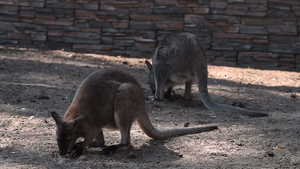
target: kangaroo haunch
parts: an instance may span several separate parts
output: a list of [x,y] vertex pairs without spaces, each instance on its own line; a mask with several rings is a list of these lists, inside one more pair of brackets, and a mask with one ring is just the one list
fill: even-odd
[[[147,113],[143,91],[140,85],[132,75],[121,70],[113,69],[101,69],[88,76],[81,84],[70,106],[62,119],[56,112],[50,112],[57,125],[57,141],[59,149],[59,154],[64,155],[73,150],[71,156],[78,157],[82,154],[86,146],[90,145],[96,140],[98,146],[104,146],[104,140],[102,128],[114,128],[120,130],[121,136],[121,140],[120,144],[106,147],[102,150],[102,154],[110,154],[121,150],[125,150],[131,147],[130,138],[130,130],[133,122],[137,120],[138,124],[145,133],[150,137],[156,139],[161,139],[188,134],[192,134],[209,131],[219,128],[216,126],[207,126],[184,128],[177,128],[159,129],[154,127],[150,121]],[[75,144],[76,140],[82,136],[85,140],[79,144]]]
[[199,89],[200,97],[205,106],[210,110],[232,112],[238,113],[254,117],[260,117],[267,116],[267,114],[248,110],[241,108],[228,105],[224,104],[217,103],[211,100],[207,90],[208,73],[205,53],[203,48],[199,40],[196,35],[189,33],[185,33],[172,34],[168,36],[158,45],[153,54],[152,59],[152,66],[147,60],[146,63],[150,71],[148,83],[150,86],[154,94],[154,99],[159,101],[163,99],[164,95],[164,89],[167,89],[167,95],[171,94],[172,87],[179,84],[185,84],[184,99],[191,99],[191,88],[193,79],[195,79]]

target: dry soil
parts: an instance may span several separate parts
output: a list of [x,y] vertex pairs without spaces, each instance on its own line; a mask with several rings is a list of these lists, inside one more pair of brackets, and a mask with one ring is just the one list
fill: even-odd
[[[50,111],[56,111],[63,115],[70,104],[78,87],[82,80],[95,70],[107,67],[122,67],[134,75],[142,85],[146,97],[152,95],[149,88],[146,84],[148,71],[144,63],[145,59],[127,58],[81,53],[74,53],[55,50],[56,51],[2,47],[0,51],[0,168],[79,168],[183,168],[300,168],[300,99],[300,73],[295,70],[290,71],[257,69],[244,67],[209,66],[209,91],[213,100],[223,103],[238,105],[252,110],[256,110],[268,113],[269,117],[255,118],[229,113],[211,111],[204,107],[197,95],[197,87],[193,84],[193,101],[185,101],[177,97],[170,101],[157,102],[150,100],[146,100],[147,110],[153,124],[158,127],[193,126],[207,124],[217,124],[219,129],[211,132],[196,134],[161,140],[153,140],[145,135],[135,122],[132,128],[131,134],[133,149],[105,156],[98,155],[102,148],[89,148],[78,160],[59,156],[55,133],[56,126],[50,115]],[[104,132],[107,145],[117,144],[120,139],[119,132],[105,129]],[[183,95],[184,86],[179,86],[174,89],[177,95]]]

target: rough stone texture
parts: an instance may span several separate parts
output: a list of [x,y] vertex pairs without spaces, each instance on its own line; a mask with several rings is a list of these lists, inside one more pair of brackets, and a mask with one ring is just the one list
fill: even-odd
[[117,0],[60,0],[0,0],[0,44],[9,46],[62,48],[71,50],[137,57],[143,57],[150,58],[154,48],[164,37],[173,32],[187,31],[198,35],[202,41],[207,55],[207,60],[211,62],[217,61],[248,64],[258,62],[277,67],[292,68],[300,69],[300,32],[300,0],[289,0],[285,1],[277,0],[202,0],[195,1],[187,0],[129,0],[125,1]]

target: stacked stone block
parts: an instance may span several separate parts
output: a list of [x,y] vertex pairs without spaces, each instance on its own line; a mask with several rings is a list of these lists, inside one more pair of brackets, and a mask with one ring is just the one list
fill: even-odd
[[243,63],[248,64],[257,62],[277,67],[282,66],[286,68],[300,68],[300,43],[299,31],[300,1],[296,0],[178,0],[75,0],[0,0],[0,43],[9,46],[16,46],[57,48],[75,51],[103,53],[103,54],[150,58],[155,46],[166,36],[171,33],[184,31],[197,34],[201,39],[206,52],[208,61],[215,62]]

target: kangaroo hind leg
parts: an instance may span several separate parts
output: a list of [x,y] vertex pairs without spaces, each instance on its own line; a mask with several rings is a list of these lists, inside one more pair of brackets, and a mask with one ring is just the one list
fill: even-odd
[[120,131],[121,136],[121,140],[120,144],[109,146],[104,148],[101,153],[103,155],[110,155],[116,153],[116,152],[129,149],[131,147],[130,136],[130,131],[132,124],[134,121],[136,116],[134,111],[138,111],[134,109],[134,105],[138,105],[130,98],[133,98],[134,92],[131,84],[125,83],[120,85],[117,92],[115,96],[114,105],[114,113],[115,123],[118,128]]
[[93,139],[95,140],[88,146],[93,147],[101,147],[105,145],[104,137],[103,132],[104,131],[100,130],[96,138],[97,139]]
[[191,88],[192,86],[192,80],[190,80],[185,83],[185,84],[184,99],[188,100],[192,100]]
[[195,80],[198,86],[198,88],[201,100],[206,107],[211,110],[214,110],[215,105],[212,101],[211,103],[210,97],[208,91],[207,85],[208,81],[208,77],[207,66],[203,65],[204,66],[200,66],[196,69],[194,69],[195,76],[196,76]]

